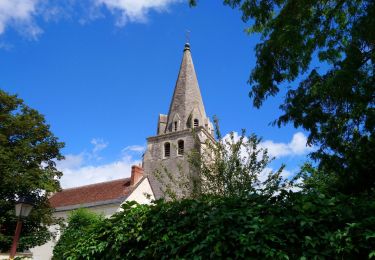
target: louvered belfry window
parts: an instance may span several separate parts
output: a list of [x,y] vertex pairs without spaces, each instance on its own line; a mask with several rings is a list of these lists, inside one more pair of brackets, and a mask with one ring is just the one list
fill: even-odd
[[184,142],[183,140],[179,140],[178,143],[178,155],[183,155],[184,153]]
[[164,157],[170,157],[170,143],[168,142],[164,144]]
[[198,127],[199,125],[199,120],[198,119],[194,119],[194,127]]

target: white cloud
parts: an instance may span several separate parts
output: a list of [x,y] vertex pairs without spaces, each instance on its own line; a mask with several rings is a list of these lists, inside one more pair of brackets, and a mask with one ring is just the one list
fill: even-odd
[[[302,132],[298,132],[293,135],[292,140],[288,143],[282,143],[284,142],[277,143],[271,140],[263,141],[259,144],[260,148],[265,148],[268,150],[268,154],[272,157],[280,158],[286,156],[295,156],[304,155],[314,150],[314,148],[310,146],[307,146],[307,138]],[[240,139],[240,135],[236,132],[233,132],[234,141],[238,141]],[[223,137],[223,141],[230,141],[230,134],[228,134]],[[243,156],[247,155],[246,149],[242,147],[241,152]],[[248,141],[248,137],[244,137],[244,142]]]
[[129,151],[134,152],[141,153],[145,151],[145,147],[144,146],[136,145],[131,145],[133,146],[128,146],[123,149],[122,151],[125,152]]
[[[62,187],[65,188],[73,187],[117,179],[129,177],[131,172],[131,166],[139,164],[140,160],[135,158],[123,151],[123,156],[119,159],[108,163],[96,165],[95,163],[98,157],[97,153],[108,145],[101,139],[93,139],[94,148],[92,153],[83,152],[75,155],[71,154],[66,155],[65,159],[56,163],[59,170],[63,172],[63,175],[60,181]],[[134,145],[128,147],[142,147],[140,146]],[[95,155],[92,154],[96,151]]]
[[128,21],[133,22],[143,22],[147,21],[147,15],[151,10],[160,11],[166,11],[169,5],[177,2],[181,2],[181,0],[96,0],[96,3],[98,6],[103,5],[114,14],[118,14],[118,19],[116,25],[120,26],[124,26]]
[[94,145],[93,152],[95,154],[106,148],[108,145],[109,144],[102,139],[98,138],[94,138],[90,141],[92,142],[90,143]]
[[140,160],[136,160],[129,156],[125,156],[119,160],[109,163],[95,166],[93,165],[84,165],[84,160],[77,168],[75,156],[71,155],[66,157],[66,159],[57,165],[58,169],[64,173],[60,181],[62,187],[65,188],[73,187],[95,183],[117,179],[129,177],[131,172],[131,166],[135,165],[140,163]]
[[267,149],[270,156],[278,158],[285,156],[295,156],[302,155],[306,154],[310,152],[315,148],[312,147],[307,145],[307,138],[302,132],[298,132],[293,135],[292,140],[288,143],[277,143],[271,140],[268,140],[261,142],[260,146]]
[[[259,180],[262,182],[266,181],[268,176],[271,172],[275,172],[275,169],[274,169],[270,167],[266,167],[259,175]],[[292,177],[295,173],[292,172],[288,170],[284,169],[283,169],[281,173],[281,177],[284,179],[288,179]]]
[[14,27],[20,32],[30,37],[35,39],[42,31],[35,23],[34,16],[37,15],[37,7],[41,0],[0,0],[0,35],[4,33],[7,27]]
[[84,157],[84,153],[82,153],[75,155],[71,154],[65,155],[65,159],[60,161],[58,161],[56,162],[58,170],[69,169],[76,169],[83,165],[85,159]]
[[5,33],[8,28],[13,28],[21,34],[35,40],[43,31],[37,24],[36,20],[47,22],[55,22],[62,19],[76,20],[82,25],[94,20],[105,17],[106,12],[102,12],[106,9],[116,18],[116,25],[121,27],[130,22],[146,22],[150,11],[165,12],[169,10],[168,8],[174,3],[183,2],[183,0],[84,0],[66,0],[62,1],[44,0],[0,0],[0,36]]

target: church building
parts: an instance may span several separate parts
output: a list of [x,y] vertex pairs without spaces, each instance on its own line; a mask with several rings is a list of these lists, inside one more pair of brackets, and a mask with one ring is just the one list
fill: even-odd
[[[142,204],[150,204],[153,200],[165,197],[163,190],[164,183],[155,174],[165,169],[178,179],[181,170],[189,176],[195,174],[189,165],[188,154],[194,149],[199,152],[203,143],[208,139],[214,141],[213,134],[213,126],[206,114],[201,95],[191,55],[190,45],[186,43],[183,50],[183,56],[173,95],[170,105],[168,115],[160,114],[158,119],[156,135],[147,138],[147,148],[144,155],[142,165],[132,166],[131,177],[122,179],[65,189],[52,195],[49,200],[51,205],[55,209],[54,216],[66,219],[72,210],[80,208],[85,208],[108,217],[121,210],[121,205],[127,201],[135,201]],[[52,259],[53,248],[58,239],[50,241],[44,245],[30,249],[34,259],[41,260]],[[178,195],[180,191],[176,186],[174,192]],[[51,227],[51,230],[58,230],[58,227]]]

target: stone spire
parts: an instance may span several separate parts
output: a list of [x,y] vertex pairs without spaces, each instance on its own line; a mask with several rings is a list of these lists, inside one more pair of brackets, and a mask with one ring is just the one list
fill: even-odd
[[176,180],[189,178],[197,174],[196,169],[191,167],[187,155],[192,151],[202,152],[201,146],[209,139],[214,142],[212,124],[206,115],[190,51],[190,46],[187,42],[184,49],[183,56],[168,115],[160,114],[158,120],[157,136],[152,136],[147,138],[147,148],[143,158],[143,166],[145,174],[148,178],[156,199],[165,197],[165,186],[170,184],[169,188],[176,193],[177,197],[182,196],[185,190],[175,183],[166,175],[166,170],[173,175]]
[[207,128],[211,128],[210,123],[206,115],[200,91],[192,59],[189,43],[186,43],[184,48],[183,57],[175,88],[168,115],[165,133],[179,131],[199,125]]

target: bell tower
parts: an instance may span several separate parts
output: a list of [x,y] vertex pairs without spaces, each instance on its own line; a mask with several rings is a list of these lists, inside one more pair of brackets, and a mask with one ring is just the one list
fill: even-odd
[[[177,180],[181,171],[188,174],[194,174],[189,165],[187,155],[194,149],[200,150],[201,144],[205,142],[208,138],[214,140],[213,135],[213,126],[206,114],[201,95],[200,90],[191,55],[190,44],[186,43],[184,47],[182,60],[174,91],[170,105],[168,115],[160,114],[158,120],[157,131],[157,135],[147,138],[147,148],[144,156],[143,163],[144,171],[148,176],[156,199],[163,197],[162,188],[162,184],[155,175],[156,171],[163,171],[164,167]],[[179,190],[175,190],[175,194],[179,194]]]

